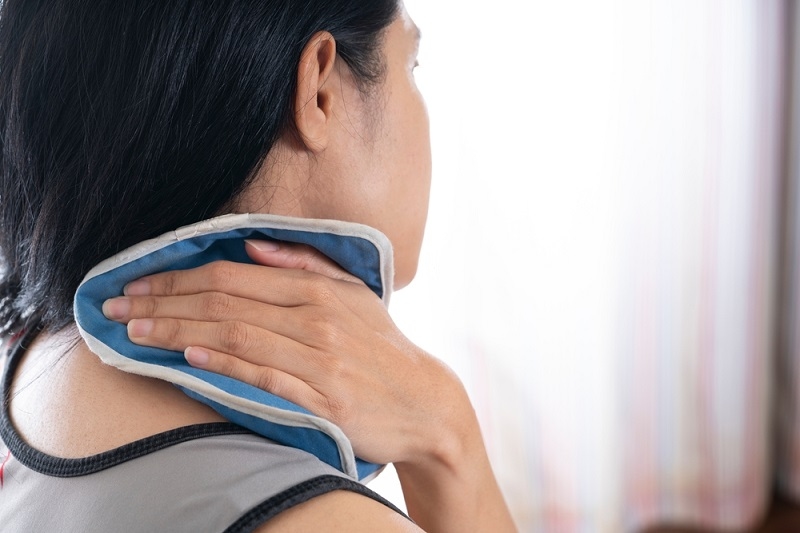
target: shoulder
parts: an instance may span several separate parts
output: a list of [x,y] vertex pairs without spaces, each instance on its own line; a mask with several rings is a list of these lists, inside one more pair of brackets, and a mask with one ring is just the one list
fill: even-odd
[[[180,443],[173,442],[187,429],[171,435],[163,435],[136,443],[134,447],[108,455],[72,460],[47,457],[27,449],[28,453],[14,453],[12,460],[5,464],[4,505],[0,506],[0,522],[18,525],[20,530],[55,531],[134,531],[225,531],[229,533],[244,533],[270,531],[419,531],[407,518],[362,484],[344,477],[305,452],[270,443],[255,435],[239,434],[205,436]],[[202,433],[208,425],[191,430]]]
[[421,532],[422,530],[404,516],[375,500],[360,494],[345,490],[338,490],[323,494],[282,512],[256,529],[254,533],[279,533],[299,531],[346,531],[354,533],[370,533],[375,531],[405,533]]
[[391,503],[361,483],[341,475],[320,475],[297,483],[252,507],[225,531],[231,533],[309,531],[352,531],[357,533],[361,531],[416,532],[420,531],[408,517]]
[[9,413],[16,430],[27,443],[41,451],[58,457],[77,458],[103,453],[148,437],[195,424],[225,422],[223,418],[209,407],[190,398],[168,382],[132,374],[105,364],[82,342],[75,342],[71,332],[37,336],[5,362],[10,371],[4,386],[9,396]]
[[[175,428],[136,424],[129,417],[113,417],[107,406],[121,396],[130,401],[122,406],[127,413],[152,414],[152,406],[142,406],[123,392],[89,395],[94,402],[85,409],[87,420],[107,421],[116,418],[139,433],[88,444],[82,442],[62,456],[62,446],[47,446],[49,440],[36,432],[37,424],[23,437],[15,424],[26,419],[17,416],[13,425],[5,409],[20,410],[28,393],[33,413],[42,413],[42,406],[34,400],[62,398],[71,391],[70,384],[85,384],[94,374],[82,372],[77,380],[74,369],[86,369],[74,363],[30,383],[11,405],[3,405],[1,446],[4,442],[13,458],[5,463],[4,505],[0,507],[0,524],[9,519],[25,528],[36,523],[35,530],[52,530],[90,522],[94,531],[117,530],[223,530],[237,533],[285,531],[420,531],[413,522],[372,491],[302,451],[282,446],[228,424],[211,423],[199,417],[200,424]],[[60,395],[46,394],[53,380],[61,380]],[[25,441],[28,435],[45,449]],[[8,364],[6,356],[0,357],[0,368]],[[59,512],[45,511],[57,503]],[[173,424],[188,422],[182,417]],[[37,494],[33,501],[26,495]]]

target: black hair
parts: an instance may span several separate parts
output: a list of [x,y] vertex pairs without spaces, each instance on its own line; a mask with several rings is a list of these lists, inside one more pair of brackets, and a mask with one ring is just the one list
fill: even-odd
[[72,298],[82,278],[93,265],[131,245],[224,211],[254,177],[275,141],[291,127],[297,68],[302,50],[315,33],[328,30],[335,38],[338,52],[363,90],[381,81],[385,67],[381,53],[384,31],[398,15],[398,0],[4,0],[0,9],[0,247],[3,265],[0,274],[0,336],[34,325],[56,332],[72,323]]

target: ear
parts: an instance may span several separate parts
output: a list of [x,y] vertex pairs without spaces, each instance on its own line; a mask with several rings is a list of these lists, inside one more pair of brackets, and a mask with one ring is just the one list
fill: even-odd
[[331,34],[323,31],[314,35],[304,49],[299,63],[294,113],[295,123],[303,143],[308,150],[317,153],[323,151],[327,146],[329,133],[328,128],[329,122],[332,117],[334,92],[331,87],[336,84],[327,83],[333,71],[336,58],[336,42]]

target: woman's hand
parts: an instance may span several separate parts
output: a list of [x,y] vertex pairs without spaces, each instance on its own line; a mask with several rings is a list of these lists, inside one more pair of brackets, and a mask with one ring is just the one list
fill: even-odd
[[156,274],[131,283],[125,289],[125,296],[107,301],[102,308],[107,317],[127,324],[130,339],[138,344],[182,351],[191,365],[235,378],[287,399],[338,425],[351,441],[357,456],[376,463],[395,463],[410,516],[427,532],[491,531],[504,533],[515,529],[489,463],[475,414],[461,383],[446,366],[410,342],[393,324],[382,301],[361,282],[309,247],[257,241],[247,243],[247,253],[258,265],[218,262],[190,270]]
[[360,281],[310,247],[259,241],[246,244],[247,253],[259,266],[220,261],[191,270],[155,274],[134,282],[125,287],[125,296],[107,301],[102,309],[107,317],[127,324],[130,339],[138,344],[183,352],[191,365],[234,378],[285,398],[338,425],[350,439],[358,457],[377,463],[399,462],[412,464],[458,460],[460,446],[480,436],[477,423],[461,383],[445,365],[410,342],[395,326],[381,300]]

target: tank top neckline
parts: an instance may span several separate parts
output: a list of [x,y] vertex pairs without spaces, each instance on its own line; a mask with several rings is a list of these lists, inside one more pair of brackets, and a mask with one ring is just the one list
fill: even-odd
[[40,330],[33,328],[11,340],[6,355],[7,360],[2,378],[2,405],[0,409],[0,438],[14,458],[27,467],[42,474],[57,477],[76,477],[95,473],[174,445],[202,438],[229,435],[255,435],[250,430],[229,422],[218,422],[195,424],[170,430],[146,437],[104,452],[79,458],[66,458],[50,455],[38,450],[24,441],[13,426],[10,416],[10,393],[14,375],[22,357]]

